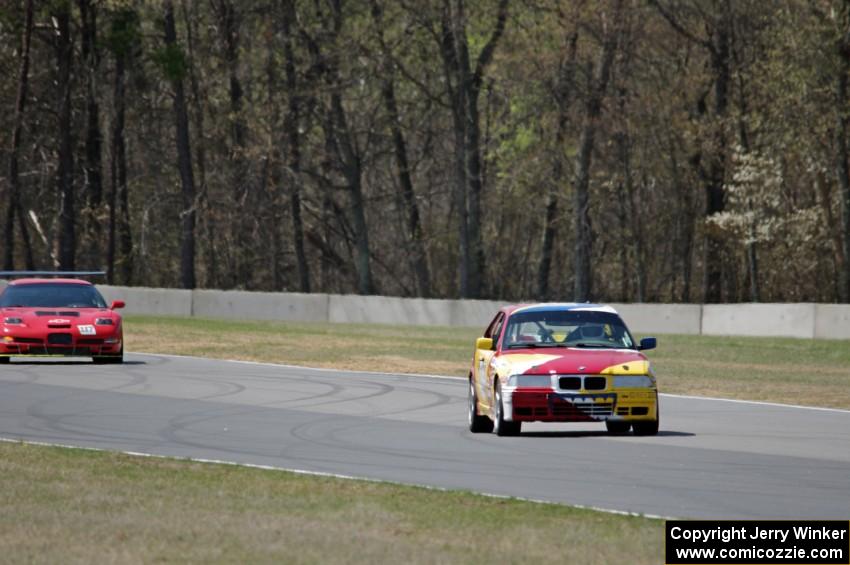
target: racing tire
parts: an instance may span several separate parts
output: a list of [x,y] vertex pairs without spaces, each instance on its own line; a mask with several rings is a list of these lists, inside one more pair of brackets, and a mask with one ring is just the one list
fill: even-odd
[[495,387],[493,430],[498,436],[515,436],[520,434],[522,422],[504,420],[501,390],[500,384],[497,379]]
[[633,430],[635,436],[654,436],[658,434],[660,421],[660,407],[659,407],[656,394],[656,419],[651,421],[639,421],[633,422]]
[[99,356],[95,356],[92,358],[94,364],[122,364],[124,360],[123,355],[123,348],[117,355]]
[[614,435],[623,435],[629,432],[632,425],[630,422],[622,421],[618,421],[606,420],[606,428],[609,434]]
[[0,364],[9,364],[11,359],[12,358],[8,357],[4,356],[5,357],[0,357]]
[[493,421],[486,416],[478,414],[477,405],[477,399],[474,384],[470,378],[469,384],[468,401],[468,420],[470,433],[490,433],[493,429]]

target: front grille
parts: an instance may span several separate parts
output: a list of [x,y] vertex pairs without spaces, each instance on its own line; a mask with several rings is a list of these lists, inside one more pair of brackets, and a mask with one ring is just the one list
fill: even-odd
[[76,311],[35,311],[36,316],[67,317],[79,317],[80,313]]
[[588,376],[584,378],[584,386],[585,390],[604,390],[606,387],[606,381],[605,377],[597,376]]
[[632,415],[637,416],[643,416],[648,414],[648,407],[632,407],[631,411]]
[[52,333],[48,335],[47,343],[53,345],[72,345],[72,335],[68,333]]
[[603,420],[613,415],[616,409],[617,397],[616,393],[564,393],[524,392],[516,391],[513,396],[513,415],[522,420],[533,420],[580,421]]
[[613,412],[613,403],[568,403],[554,403],[552,407],[552,413],[556,416],[565,416],[573,414],[577,412],[595,418],[611,416]]
[[559,385],[560,389],[565,390],[580,390],[581,386],[581,377],[577,376],[568,376],[559,378]]
[[70,356],[72,355],[77,356],[89,356],[91,353],[91,348],[87,347],[78,347],[74,348],[62,347],[47,347],[42,350],[30,349],[31,354],[61,355]]
[[103,339],[87,338],[77,339],[77,344],[82,345],[99,345],[103,344]]
[[72,325],[66,324],[50,324],[49,323],[48,328],[53,329],[70,329]]
[[580,390],[582,389],[590,391],[606,390],[607,382],[606,377],[589,375],[587,376],[569,375],[559,377],[558,381],[558,385],[561,390]]

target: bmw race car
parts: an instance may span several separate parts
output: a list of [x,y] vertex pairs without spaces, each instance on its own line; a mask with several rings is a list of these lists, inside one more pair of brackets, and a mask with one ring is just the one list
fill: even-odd
[[98,272],[74,273],[34,272],[1,272],[0,276],[37,276],[41,278],[21,278],[10,281],[0,295],[0,320],[2,327],[0,338],[0,363],[7,363],[14,357],[76,356],[91,357],[95,363],[123,363],[123,335],[122,318],[115,310],[124,307],[124,301],[114,301],[109,307],[95,286],[88,281],[74,278],[45,278],[51,276],[74,275],[78,276],[103,274]]
[[571,303],[542,303],[538,304],[505,307],[496,314],[482,337],[476,340],[473,361],[469,376],[468,410],[470,432],[479,433],[492,431],[501,436],[519,434],[523,422],[604,422],[610,434],[623,434],[632,429],[635,435],[657,435],[660,421],[656,380],[648,360],[641,351],[656,348],[656,338],[647,337],[637,343],[616,311],[611,306]]

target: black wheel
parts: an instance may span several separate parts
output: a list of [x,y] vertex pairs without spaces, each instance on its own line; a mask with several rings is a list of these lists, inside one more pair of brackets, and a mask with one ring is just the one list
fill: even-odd
[[117,355],[97,356],[92,357],[95,364],[122,364],[124,359],[123,358],[123,348]]
[[477,405],[477,396],[475,390],[474,384],[470,378],[469,384],[468,401],[468,416],[469,430],[473,433],[488,433],[492,431],[493,427],[493,422],[486,416],[478,414]]
[[521,422],[511,421],[504,420],[501,391],[500,384],[497,379],[495,386],[494,412],[493,431],[499,436],[513,436],[518,435],[521,431]]
[[633,423],[633,427],[634,435],[639,436],[653,436],[658,434],[660,419],[660,406],[658,405],[657,394],[656,395],[656,419],[651,421],[637,421]]
[[629,432],[631,427],[631,423],[623,421],[618,421],[606,420],[606,427],[609,434],[614,435],[623,435]]

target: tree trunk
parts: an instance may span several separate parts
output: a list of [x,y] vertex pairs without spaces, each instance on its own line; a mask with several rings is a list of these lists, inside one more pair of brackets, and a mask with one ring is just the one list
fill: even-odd
[[374,289],[370,261],[371,257],[368,234],[368,225],[365,214],[365,202],[362,189],[362,171],[361,158],[355,148],[347,122],[340,95],[335,90],[331,95],[331,110],[335,121],[334,130],[336,134],[335,142],[341,151],[343,169],[350,197],[355,249],[355,260],[358,282],[358,294],[369,295],[374,293]]
[[56,23],[56,50],[58,67],[57,82],[57,92],[59,97],[57,137],[59,141],[56,180],[57,192],[60,200],[58,242],[57,241],[59,270],[74,270],[76,253],[75,204],[73,177],[72,107],[71,94],[71,69],[73,57],[73,45],[70,34],[70,5],[64,2],[57,4],[57,9],[53,16]]
[[[195,190],[192,163],[189,127],[183,83],[183,76],[178,74],[170,77],[174,91],[174,100],[173,104],[178,158],[178,166],[181,182],[182,208],[181,215],[181,283],[183,288],[191,289],[196,287],[194,258],[195,252],[195,238],[194,233],[196,213]],[[164,0],[165,24],[165,43],[174,53],[179,51],[176,34],[172,0]]]
[[441,31],[439,44],[452,117],[454,151],[453,152],[452,206],[457,216],[458,252],[458,293],[461,298],[471,297],[470,282],[470,254],[466,172],[466,126],[465,113],[467,106],[465,100],[465,92],[458,83],[458,64],[449,6],[444,6],[441,22]]
[[471,254],[470,250],[468,200],[468,191],[466,179],[466,159],[465,155],[466,147],[465,121],[457,107],[463,103],[455,102],[453,106],[453,133],[455,149],[454,154],[454,180],[452,190],[453,205],[457,216],[458,238],[458,281],[460,298],[472,298],[474,293],[470,285]]
[[288,99],[288,103],[284,126],[286,134],[287,164],[290,181],[289,203],[292,220],[293,240],[299,279],[299,291],[306,293],[311,292],[310,275],[305,248],[301,198],[301,141],[299,132],[301,107],[301,96],[298,92],[299,85],[297,78],[293,45],[293,33],[292,26],[296,23],[295,0],[285,0],[282,19],[286,82]]
[[85,67],[86,89],[86,116],[84,177],[83,194],[85,198],[86,206],[81,218],[84,223],[84,232],[86,240],[82,248],[84,262],[93,265],[103,263],[102,246],[102,228],[98,218],[103,197],[102,148],[103,143],[100,122],[97,85],[100,61],[99,42],[97,31],[97,5],[88,0],[78,0],[81,24],[81,42],[82,60]]
[[[576,172],[574,185],[575,197],[574,209],[576,236],[574,264],[574,301],[583,302],[591,300],[593,295],[592,280],[592,232],[589,205],[589,184],[595,135],[602,108],[602,100],[605,94],[618,41],[617,32],[612,30],[605,38],[587,99],[584,119],[575,168]],[[622,0],[618,0],[612,16],[616,26],[621,16]]]
[[547,196],[544,218],[544,223],[541,246],[541,258],[537,275],[537,295],[539,299],[544,301],[549,298],[549,283],[556,231],[555,224],[558,213],[558,194],[563,188],[564,171],[563,152],[574,81],[578,35],[578,31],[573,31],[567,40],[568,54],[565,63],[561,65],[561,70],[555,89],[554,95],[558,108],[558,123],[555,138],[555,146],[552,178]]
[[120,263],[122,272],[124,276],[124,284],[128,284],[127,271],[131,269],[128,264],[131,259],[122,252],[119,260],[117,250],[117,241],[123,237],[117,234],[130,226],[118,228],[119,203],[127,191],[127,177],[126,150],[124,134],[125,122],[125,64],[126,54],[122,52],[116,52],[113,91],[113,99],[114,113],[111,136],[110,186],[109,201],[109,217],[107,259],[107,279],[110,284],[116,284],[117,280],[115,271],[116,263]]
[[845,238],[842,235],[840,224],[836,223],[831,206],[832,201],[831,190],[825,173],[821,170],[815,172],[814,183],[818,197],[818,200],[823,216],[822,222],[829,234],[833,252],[834,274],[834,295],[840,299],[840,279],[845,260],[844,253],[843,242]]
[[243,114],[243,90],[238,71],[240,62],[239,52],[241,20],[234,3],[228,0],[218,0],[216,10],[224,47],[224,61],[227,69],[230,121],[230,132],[229,179],[232,190],[231,243],[232,282],[230,286],[250,285],[252,274],[251,264],[254,253],[248,237],[250,229],[246,221],[251,215],[248,211],[248,200],[250,193],[246,152],[246,126]]
[[478,99],[479,93],[477,89],[471,89],[467,97],[468,108],[467,113],[466,144],[468,196],[469,250],[470,267],[469,272],[469,289],[471,298],[481,298],[484,291],[484,251],[482,233],[482,213],[481,202],[483,190],[483,185],[481,159],[481,144],[480,123],[478,111]]
[[[706,190],[706,218],[725,210],[725,192],[724,188],[726,163],[726,138],[724,120],[727,114],[730,73],[730,42],[731,22],[730,5],[723,3],[723,12],[712,43],[711,60],[714,77],[715,113],[715,138],[714,149],[709,167]],[[707,230],[705,238],[705,266],[703,291],[705,303],[716,303],[722,301],[723,257],[723,243],[722,236],[714,230]]]
[[759,282],[758,259],[755,239],[756,235],[756,226],[752,222],[749,227],[749,240],[747,244],[748,271],[750,288],[750,298],[751,302],[761,302]]
[[407,214],[407,232],[410,249],[410,260],[416,281],[417,295],[421,297],[431,297],[430,278],[418,204],[416,200],[407,154],[407,144],[401,128],[400,118],[395,97],[394,81],[390,78],[385,80],[382,90],[385,105],[388,112],[393,141],[394,152],[401,195]]
[[9,181],[6,216],[6,222],[4,226],[4,235],[5,247],[4,270],[14,270],[14,232],[15,216],[18,215],[25,253],[26,267],[30,270],[34,270],[34,264],[30,239],[28,229],[21,202],[19,170],[19,156],[22,139],[23,122],[27,101],[29,80],[30,49],[33,24],[33,0],[27,0],[25,7],[25,22],[22,39],[18,82],[12,138],[10,150],[8,171]]
[[[640,211],[638,205],[638,199],[635,193],[634,180],[631,167],[631,135],[625,130],[617,133],[615,137],[617,144],[622,177],[622,193],[618,196],[621,200],[625,215],[624,219],[629,225],[631,237],[624,240],[623,247],[627,240],[632,248],[634,270],[629,269],[630,275],[635,277],[635,301],[641,303],[646,301],[646,261],[643,244],[643,232]],[[620,111],[625,112],[624,104],[620,103]]]
[[840,11],[841,34],[837,45],[840,62],[836,79],[836,172],[838,177],[839,193],[841,209],[841,226],[843,263],[839,275],[839,293],[841,302],[845,303],[850,302],[850,167],[848,167],[848,143],[847,138],[850,127],[850,115],[848,115],[848,80],[850,76],[850,2],[844,2]]
[[[723,0],[714,4],[721,11],[710,15],[703,10],[699,10],[705,20],[705,28],[711,32],[708,38],[699,37],[690,31],[677,19],[676,15],[657,0],[649,1],[675,31],[691,42],[699,45],[709,53],[713,76],[714,98],[714,138],[707,174],[701,174],[706,193],[705,219],[725,210],[726,137],[724,120],[727,112],[730,75],[730,48],[733,20],[731,0]],[[716,303],[722,301],[723,263],[723,245],[722,236],[714,230],[706,230],[704,242],[703,302]],[[702,97],[698,102],[697,116],[702,119],[706,113],[705,101]],[[700,167],[701,152],[691,161]]]
[[478,109],[478,100],[484,75],[504,31],[507,17],[508,0],[500,0],[497,8],[496,23],[473,68],[469,56],[464,0],[444,0],[441,25],[440,48],[453,117],[455,148],[456,185],[454,199],[458,215],[460,254],[459,274],[461,298],[478,298],[482,295],[484,271],[484,252],[481,225],[481,199],[483,188],[481,157],[481,136]]
[[[78,0],[82,23],[81,37],[82,41],[82,55],[86,65],[86,116],[87,120],[85,148],[86,159],[84,168],[85,176],[85,185],[84,189],[90,210],[100,206],[102,199],[102,139],[99,120],[99,109],[97,93],[97,77],[100,58],[98,49],[97,26],[97,6],[92,4],[91,0]],[[96,236],[99,229],[97,222],[93,222],[93,226]]]
[[130,223],[127,162],[125,133],[126,95],[126,74],[128,63],[132,65],[134,51],[138,46],[138,15],[131,7],[114,12],[109,42],[115,62],[112,97],[113,113],[110,134],[110,186],[108,196],[108,205],[109,215],[107,241],[107,280],[112,284],[120,283],[127,285],[132,284],[134,276],[134,267],[133,244]]
[[219,256],[216,243],[218,235],[215,226],[215,220],[210,204],[206,173],[207,169],[206,160],[205,126],[203,100],[196,70],[195,27],[199,15],[197,11],[198,2],[191,3],[195,12],[189,13],[189,0],[182,0],[182,11],[187,32],[187,47],[189,54],[189,65],[188,74],[192,99],[192,108],[195,129],[194,133],[198,178],[198,209],[200,213],[200,229],[202,242],[205,271],[205,277],[200,286],[212,288],[220,288],[219,262]]
[[[395,93],[394,74],[395,70],[386,54],[381,62],[384,79],[381,92],[388,115],[398,176],[401,199],[407,215],[407,237],[410,250],[409,258],[416,282],[417,296],[430,297],[430,277],[419,212],[408,160],[407,143],[401,127],[401,118],[399,114]],[[383,34],[383,25],[381,8],[376,0],[372,0],[372,15],[378,31],[380,47],[386,50]]]

